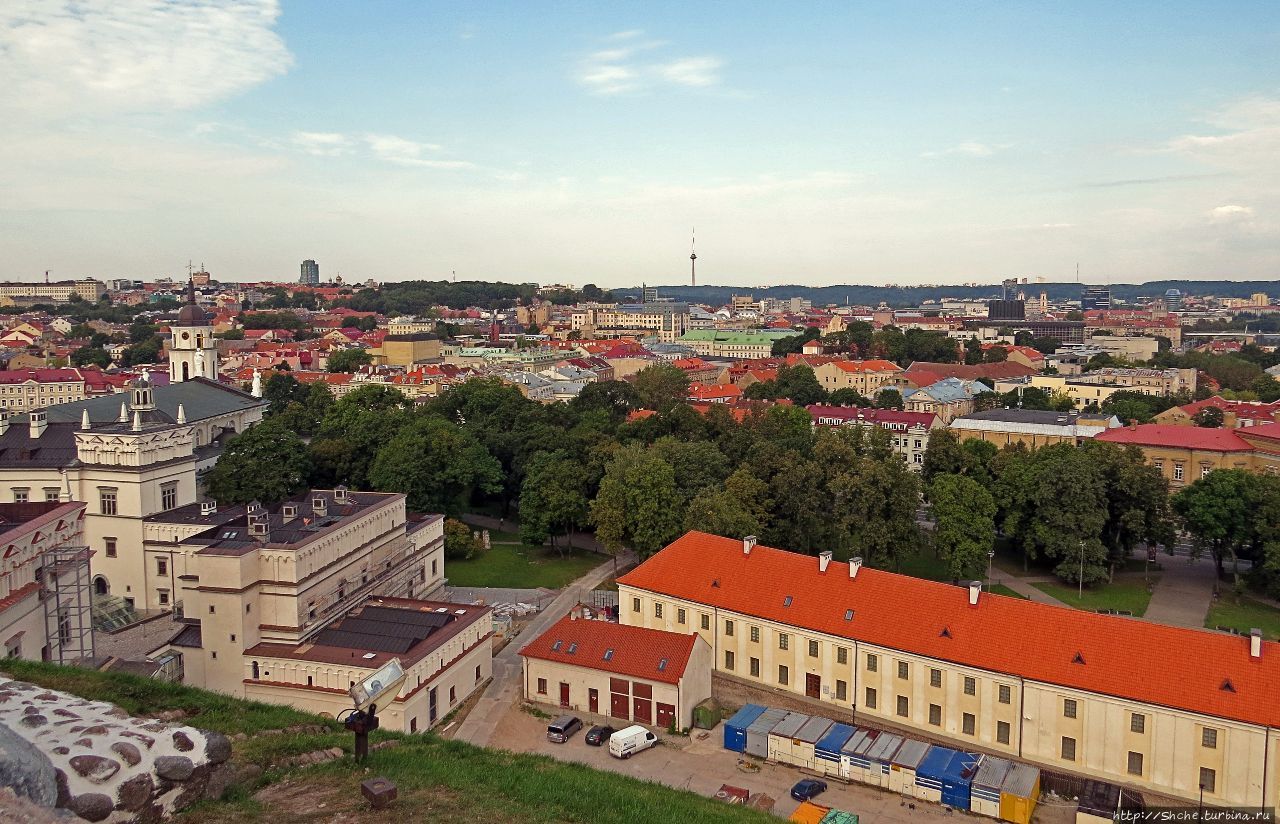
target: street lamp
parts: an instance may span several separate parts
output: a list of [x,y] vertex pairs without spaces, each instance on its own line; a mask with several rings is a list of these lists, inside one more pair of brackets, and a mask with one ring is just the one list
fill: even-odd
[[995,550],[991,549],[988,553],[987,587],[987,591],[990,592],[991,588],[992,566]]
[[1203,779],[1199,783],[1199,803],[1198,808],[1197,821],[1203,821],[1203,800],[1205,789],[1205,785]]
[[1083,539],[1080,542],[1080,563],[1078,583],[1078,600],[1083,601],[1083,578],[1084,556],[1084,547],[1085,543]]

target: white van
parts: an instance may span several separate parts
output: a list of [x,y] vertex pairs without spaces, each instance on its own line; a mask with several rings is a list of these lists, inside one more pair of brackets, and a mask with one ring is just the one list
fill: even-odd
[[627,759],[632,755],[656,745],[657,741],[656,735],[641,725],[633,725],[613,733],[609,740],[609,753],[615,757],[622,759]]

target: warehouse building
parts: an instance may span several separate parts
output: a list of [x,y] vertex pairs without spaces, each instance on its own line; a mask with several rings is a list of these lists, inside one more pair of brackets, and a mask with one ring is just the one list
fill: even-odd
[[1274,806],[1280,781],[1280,646],[1256,634],[1244,637],[1085,612],[981,592],[981,586],[958,587],[831,560],[830,552],[816,558],[692,531],[619,579],[620,619],[624,624],[699,635],[711,648],[716,671],[766,689],[804,696],[833,706],[833,717],[894,724],[953,741],[961,749],[1005,755],[1053,769],[1186,799],[1221,805]]

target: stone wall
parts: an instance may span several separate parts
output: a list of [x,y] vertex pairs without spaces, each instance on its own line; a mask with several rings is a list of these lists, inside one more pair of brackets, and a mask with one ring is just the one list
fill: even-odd
[[232,779],[231,746],[227,736],[174,723],[132,717],[119,707],[12,680],[0,674],[0,784],[41,806],[64,808],[91,822],[155,822],[202,799],[220,797]]

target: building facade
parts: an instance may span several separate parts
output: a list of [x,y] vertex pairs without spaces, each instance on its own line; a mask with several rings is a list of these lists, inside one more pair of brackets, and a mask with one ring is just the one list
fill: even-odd
[[1116,417],[1103,414],[1087,414],[1019,409],[992,409],[956,418],[948,425],[959,440],[978,439],[993,443],[998,448],[1015,444],[1021,444],[1031,449],[1059,443],[1082,444],[1085,439],[1094,438],[1108,429],[1119,427],[1121,423]]
[[89,303],[96,303],[106,292],[106,285],[95,279],[88,278],[74,281],[61,281],[50,283],[33,283],[14,282],[0,283],[0,299],[10,299],[10,304],[38,302],[59,304],[69,302],[74,294]]
[[55,501],[26,503],[0,503],[0,545],[3,549],[3,562],[0,566],[0,637],[4,643],[4,657],[71,664],[94,655],[87,551],[84,546],[84,503]]
[[814,558],[701,533],[689,533],[619,580],[620,618],[624,624],[700,635],[712,647],[716,670],[767,691],[803,696],[829,706],[833,717],[897,726],[941,738],[972,751],[988,752],[1193,802],[1203,786],[1206,805],[1274,806],[1280,781],[1280,711],[1271,686],[1280,674],[1280,643],[1067,609],[982,592],[980,583],[958,587],[833,561],[828,552]]
[[22,369],[0,370],[0,409],[12,412],[25,412],[42,409],[53,405],[83,400],[86,396],[86,381],[80,370],[75,368],[53,368],[49,369]]
[[299,283],[303,285],[317,286],[320,282],[319,267],[315,260],[308,259],[302,262]]
[[932,430],[943,425],[937,414],[883,409],[813,405],[806,407],[813,419],[814,426],[849,426],[878,427],[888,432],[892,440],[893,449],[909,468],[918,471],[923,468],[923,460]]
[[869,360],[853,360],[833,361],[819,365],[813,370],[821,386],[831,392],[844,388],[850,388],[866,397],[873,398],[882,387],[894,385],[897,378],[903,372],[902,368],[889,361],[877,359]]

